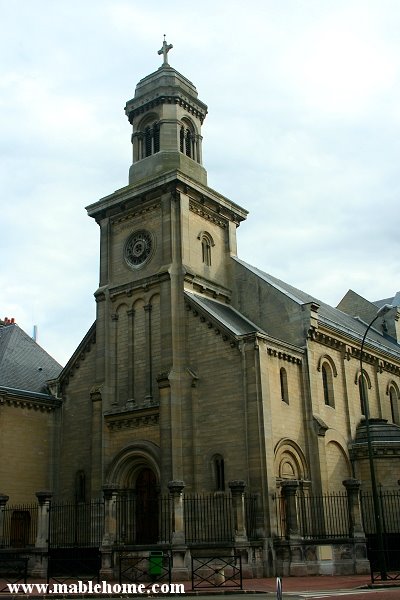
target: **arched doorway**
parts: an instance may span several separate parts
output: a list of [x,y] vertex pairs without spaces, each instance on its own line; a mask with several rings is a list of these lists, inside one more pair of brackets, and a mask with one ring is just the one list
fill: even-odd
[[158,541],[159,529],[159,508],[157,482],[155,473],[149,468],[145,467],[140,470],[137,476],[135,489],[136,493],[135,519],[136,525],[136,536],[138,544],[156,543]]
[[159,534],[162,529],[159,525],[160,515],[160,501],[159,496],[160,474],[159,465],[161,461],[160,450],[154,443],[146,440],[140,440],[124,448],[115,456],[108,469],[106,477],[107,482],[114,485],[118,489],[117,514],[117,542],[122,545],[140,545],[157,543],[159,539]]

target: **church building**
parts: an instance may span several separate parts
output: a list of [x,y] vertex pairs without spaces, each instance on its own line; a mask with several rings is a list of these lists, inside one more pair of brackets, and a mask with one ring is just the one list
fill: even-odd
[[[381,307],[350,291],[336,309],[243,261],[237,255],[238,226],[247,218],[247,210],[208,186],[203,160],[202,127],[208,108],[199,98],[195,85],[167,63],[170,48],[164,40],[162,51],[163,65],[137,83],[135,94],[124,110],[132,128],[132,158],[127,185],[86,208],[100,229],[100,279],[94,295],[97,308],[96,320],[61,373],[48,384],[58,404],[54,412],[51,485],[52,501],[91,502],[105,498],[126,501],[124,534],[117,528],[113,538],[125,535],[131,545],[155,544],[163,539],[158,517],[161,499],[172,493],[174,500],[204,496],[216,498],[234,497],[235,528],[230,546],[242,551],[248,575],[360,572],[368,569],[363,535],[348,534],[335,546],[319,533],[311,548],[311,534],[304,535],[316,515],[311,511],[308,519],[294,514],[302,501],[335,493],[343,495],[371,489],[365,423],[368,407],[378,483],[388,488],[397,488],[400,475],[400,329],[397,303],[379,314],[363,343],[365,329]],[[177,533],[177,521],[172,527],[172,549],[179,547],[181,575],[191,552],[196,553],[196,541],[188,523]]]

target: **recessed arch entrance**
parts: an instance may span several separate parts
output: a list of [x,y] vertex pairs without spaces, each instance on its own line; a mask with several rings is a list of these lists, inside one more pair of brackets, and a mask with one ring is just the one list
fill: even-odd
[[119,542],[129,545],[155,544],[159,539],[159,491],[160,487],[159,458],[159,448],[151,442],[142,441],[123,449],[113,460],[107,473],[107,483],[117,486],[119,497],[117,507],[117,536]]

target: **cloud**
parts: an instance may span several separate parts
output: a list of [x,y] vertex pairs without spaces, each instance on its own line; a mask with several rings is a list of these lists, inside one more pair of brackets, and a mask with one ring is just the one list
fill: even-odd
[[170,56],[170,64],[193,81],[210,110],[203,128],[203,156],[210,186],[251,211],[237,233],[240,257],[333,305],[351,288],[373,300],[396,292],[400,257],[396,220],[399,191],[398,171],[400,114],[399,59],[400,6],[397,1],[338,0],[334,4],[311,0],[210,2],[192,6],[182,0],[146,4],[136,0],[38,1],[6,4],[2,12],[0,103],[0,175],[2,186],[2,231],[0,249],[5,274],[0,292],[0,316],[13,316],[28,333],[38,323],[40,344],[64,364],[95,318],[94,292],[98,284],[98,225],[86,215],[85,206],[127,184],[131,156],[130,127],[122,110],[139,80],[159,67],[163,33],[174,46]]

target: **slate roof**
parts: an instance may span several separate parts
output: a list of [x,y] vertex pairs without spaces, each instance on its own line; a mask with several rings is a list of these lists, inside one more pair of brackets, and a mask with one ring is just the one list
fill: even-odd
[[[370,434],[371,440],[375,443],[386,445],[395,443],[400,444],[400,426],[388,422],[384,419],[372,419],[370,421]],[[363,419],[357,427],[355,439],[352,445],[366,445],[368,441],[366,427],[366,421]]]
[[36,393],[48,393],[46,383],[49,380],[58,376],[62,369],[61,365],[54,359],[40,346],[16,324],[8,324],[10,325],[0,326],[0,387]]
[[[364,335],[367,324],[360,319],[355,318],[342,311],[327,304],[311,295],[300,290],[286,283],[233,256],[234,260],[282,293],[293,301],[300,305],[312,302],[319,305],[318,314],[320,322],[333,329],[338,330],[360,341]],[[383,351],[384,350],[397,354],[400,359],[400,346],[394,339],[385,337],[378,331],[372,327],[367,338],[369,343]]]
[[230,306],[203,296],[198,295],[188,291],[185,291],[185,295],[201,309],[219,322],[223,326],[235,335],[243,335],[255,332],[263,332],[258,326],[247,319],[236,310]]

